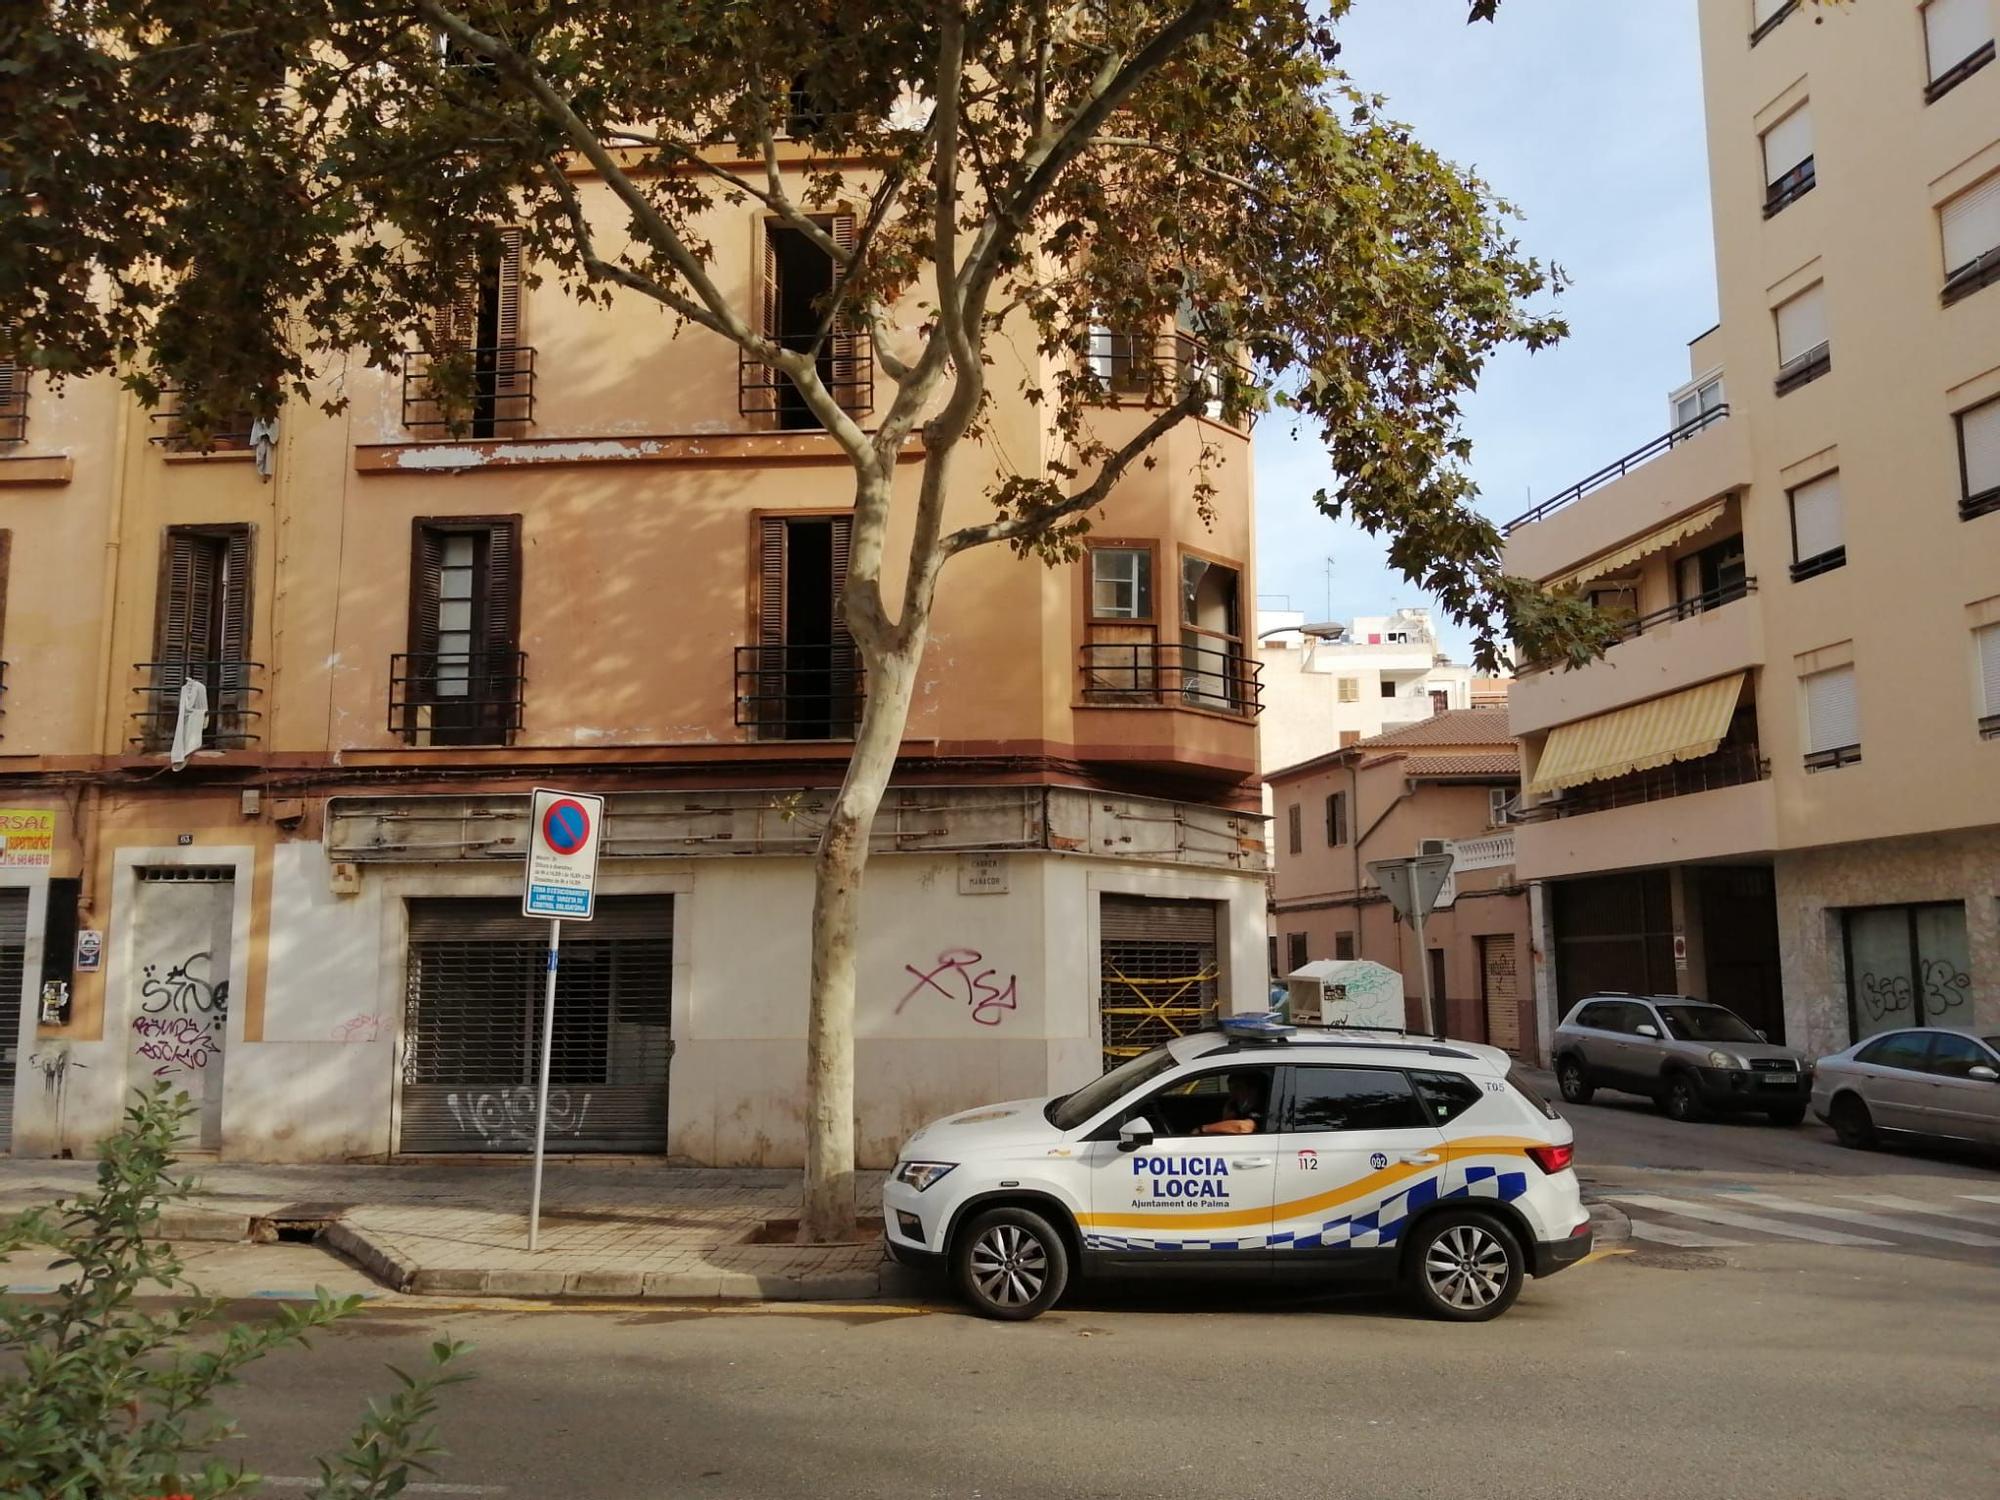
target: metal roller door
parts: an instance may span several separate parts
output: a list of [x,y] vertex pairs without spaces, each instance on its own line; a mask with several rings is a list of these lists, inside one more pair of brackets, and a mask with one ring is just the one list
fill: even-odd
[[1512,934],[1481,936],[1477,939],[1481,965],[1481,983],[1487,1042],[1512,1054],[1521,1053],[1520,1011],[1515,939]]
[[11,1149],[15,1096],[14,1082],[18,1060],[18,1046],[22,1016],[22,993],[25,980],[25,951],[29,890],[22,888],[0,889],[0,1153]]
[[[399,1144],[401,1152],[531,1152],[549,924],[522,917],[513,900],[412,900],[410,905]],[[565,924],[558,973],[547,1142],[553,1152],[662,1152],[666,1149],[670,1024],[672,897],[600,897],[594,921]]]
[[1203,1027],[1215,1014],[1219,994],[1216,908],[1213,902],[1158,899],[1107,894],[1100,897],[1100,1012],[1104,1061],[1107,1069],[1131,1057]]

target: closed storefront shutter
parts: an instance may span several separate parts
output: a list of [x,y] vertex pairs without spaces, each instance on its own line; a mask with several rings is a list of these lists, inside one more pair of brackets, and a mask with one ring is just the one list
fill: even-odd
[[[548,937],[547,922],[522,917],[511,900],[411,900],[399,1141],[401,1152],[531,1152]],[[552,1152],[658,1152],[666,1150],[672,956],[672,897],[601,897],[594,921],[565,925],[558,974],[547,1143]]]
[[1106,894],[1100,898],[1100,1013],[1105,1067],[1200,1029],[1215,1017],[1219,992],[1216,906],[1213,902],[1172,900]]
[[22,990],[25,978],[25,948],[29,891],[24,888],[0,889],[0,1153],[11,1149],[15,1098],[14,1081],[18,1058],[18,1044],[22,1014]]
[[1521,1051],[1521,1037],[1515,939],[1512,933],[1479,937],[1482,991],[1487,1042],[1516,1055]]

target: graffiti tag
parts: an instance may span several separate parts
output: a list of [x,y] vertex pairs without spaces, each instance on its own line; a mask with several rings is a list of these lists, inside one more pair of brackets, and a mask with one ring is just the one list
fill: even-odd
[[332,1041],[343,1043],[365,1044],[379,1041],[384,1023],[384,1018],[376,1014],[358,1014],[334,1026],[329,1034]]
[[976,1024],[995,1028],[1018,1007],[1017,977],[1009,974],[1002,984],[997,968],[983,967],[984,957],[978,950],[955,948],[941,951],[929,970],[906,963],[905,970],[917,980],[897,1004],[895,1013],[899,1015],[913,998],[927,990],[954,1002],[964,1004]]
[[144,981],[140,988],[141,1007],[149,1014],[226,1014],[228,987],[227,980],[212,984],[206,975],[211,955],[206,951],[193,954],[179,964],[170,966],[163,978],[159,976],[157,964],[144,965]]
[[211,1057],[219,1055],[222,1049],[211,1019],[188,1016],[141,1016],[134,1019],[132,1029],[142,1040],[136,1050],[138,1057],[157,1063],[153,1076],[160,1077],[181,1069],[205,1070]]
[[[516,1088],[476,1093],[454,1093],[447,1096],[447,1104],[461,1131],[471,1134],[490,1144],[531,1143],[534,1138],[536,1111],[536,1091],[524,1085]],[[565,1088],[554,1088],[549,1093],[547,1128],[551,1135],[581,1135],[593,1096],[587,1092],[575,1093]]]

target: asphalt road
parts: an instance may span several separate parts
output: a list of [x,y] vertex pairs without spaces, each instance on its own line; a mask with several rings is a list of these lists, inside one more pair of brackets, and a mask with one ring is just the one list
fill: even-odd
[[[490,1495],[541,1500],[767,1500],[771,1497],[1202,1497],[1632,1497],[1647,1500],[1991,1494],[2000,1459],[2000,1169],[1973,1158],[1845,1152],[1815,1131],[1726,1124],[1686,1127],[1603,1095],[1601,1104],[1573,1111],[1586,1173],[1645,1225],[1684,1243],[1638,1240],[1528,1291],[1494,1324],[1461,1328],[1414,1319],[1392,1300],[1161,1290],[1142,1297],[1080,1297],[1034,1325],[995,1325],[963,1315],[947,1300],[843,1307],[681,1308],[459,1305],[385,1296],[314,1350],[268,1360],[227,1403],[248,1436],[236,1452],[298,1494],[315,1452],[332,1451],[391,1361],[412,1364],[442,1334],[471,1341],[474,1382],[446,1393],[441,1435],[452,1454],[419,1495]],[[308,1246],[216,1250],[200,1266],[216,1287],[354,1280]],[[244,1300],[236,1316],[270,1317],[272,1303]]]

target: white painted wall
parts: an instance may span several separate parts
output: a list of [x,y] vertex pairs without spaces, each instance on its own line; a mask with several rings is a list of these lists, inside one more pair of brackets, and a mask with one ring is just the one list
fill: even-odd
[[[877,855],[868,866],[857,1011],[858,1146],[863,1165],[889,1165],[906,1135],[936,1115],[975,1104],[1071,1089],[1101,1071],[1097,1024],[1098,896],[1110,892],[1220,901],[1221,993],[1232,1008],[1260,1007],[1266,987],[1262,877],[1051,854],[1005,854],[1006,894],[960,895],[957,855]],[[321,1160],[381,1156],[392,1150],[408,897],[515,895],[519,877],[510,867],[366,866],[358,894],[333,895],[322,845],[295,841],[274,850],[263,1041],[241,1041],[241,1003],[231,1005],[222,1153],[233,1160]],[[675,895],[669,1146],[675,1155],[703,1163],[795,1166],[802,1156],[811,869],[808,859],[742,858],[607,863],[602,893]],[[87,1070],[69,1074],[65,1141],[80,1152],[115,1121],[128,1073],[133,945],[113,904],[106,1044],[71,1044]],[[249,852],[203,849],[201,863],[239,862],[235,931],[248,932]],[[129,866],[191,851],[121,851],[113,903],[128,902],[137,885]],[[231,964],[232,994],[245,995],[241,939]],[[54,1114],[32,1125],[44,1147],[54,1139]],[[42,1099],[39,1076],[22,1097]]]

